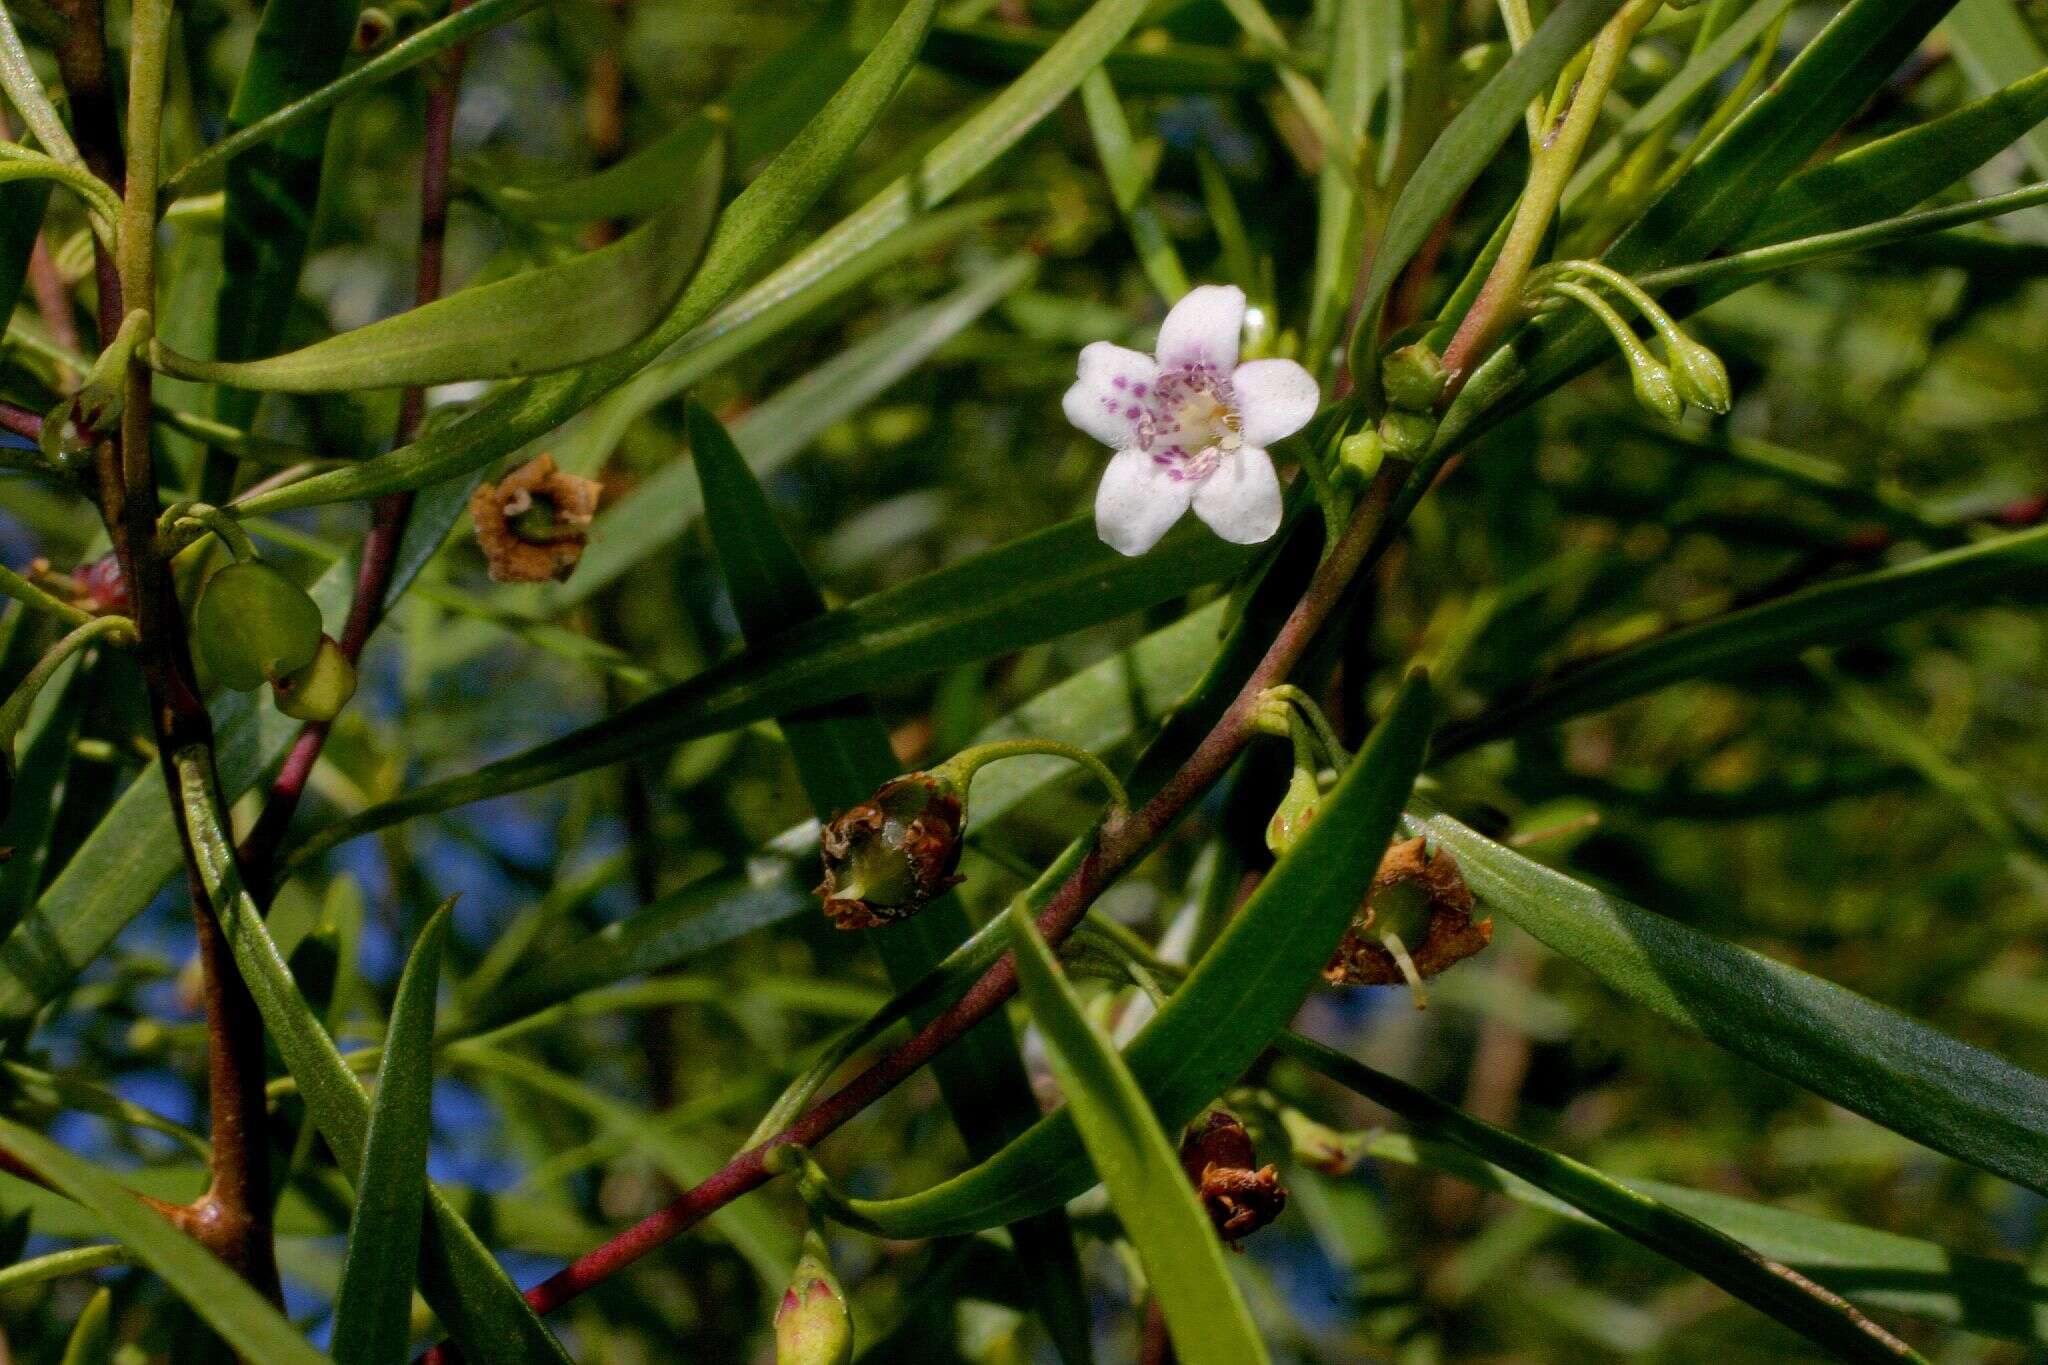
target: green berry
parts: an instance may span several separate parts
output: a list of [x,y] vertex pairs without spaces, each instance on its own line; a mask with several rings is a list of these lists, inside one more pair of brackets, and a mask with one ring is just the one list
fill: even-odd
[[321,636],[314,659],[301,668],[272,680],[277,710],[294,719],[323,722],[333,719],[352,697],[356,689],[356,674],[353,666],[332,637]]
[[223,685],[238,691],[252,691],[270,681],[311,665],[322,644],[322,623],[319,609],[306,592],[283,574],[258,560],[246,560],[222,568],[206,583],[194,615],[194,641],[208,668]]

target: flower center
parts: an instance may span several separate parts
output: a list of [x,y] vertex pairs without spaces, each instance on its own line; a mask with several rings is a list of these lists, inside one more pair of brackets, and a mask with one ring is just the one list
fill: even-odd
[[1139,446],[1179,479],[1203,479],[1213,472],[1221,458],[1241,446],[1241,421],[1229,378],[1208,365],[1193,365],[1161,373],[1139,422]]

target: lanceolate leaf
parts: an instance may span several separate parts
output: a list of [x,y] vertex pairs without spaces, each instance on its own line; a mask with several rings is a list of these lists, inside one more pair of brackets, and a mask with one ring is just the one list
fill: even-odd
[[[209,899],[268,1032],[296,1082],[310,1118],[343,1170],[363,1169],[372,1107],[360,1081],[348,1068],[322,1022],[307,1003],[254,902],[241,883],[235,857],[224,830],[223,809],[205,750],[193,749],[175,755],[181,798],[194,856]],[[479,1360],[568,1364],[569,1358],[477,1235],[436,1190],[427,1187],[427,1222],[420,1253],[420,1289],[454,1339]]]
[[126,1189],[87,1160],[68,1151],[30,1129],[0,1117],[0,1145],[44,1177],[57,1190],[95,1214],[107,1230],[247,1359],[290,1365],[318,1365],[328,1358],[311,1348],[280,1312],[210,1252],[169,1225],[159,1213],[144,1206]]
[[[225,361],[246,361],[275,351],[291,313],[320,190],[328,121],[323,115],[228,163],[221,233],[222,271],[215,309],[214,358]],[[340,70],[356,28],[360,0],[268,0],[229,113],[231,128],[242,128],[332,81]],[[213,414],[233,427],[248,427],[257,401],[243,392],[217,394]],[[231,465],[222,462],[206,497],[225,498]]]
[[1110,1043],[1089,1022],[1020,899],[1006,912],[1021,991],[1046,1040],[1049,1058],[1067,1103],[1066,1110],[1126,1232],[1138,1249],[1152,1292],[1161,1306],[1178,1358],[1192,1365],[1244,1365],[1269,1359],[1224,1259],[1222,1248],[1141,1088]]
[[[635,347],[585,369],[513,386],[463,421],[385,456],[247,500],[242,506],[253,513],[356,499],[375,493],[422,487],[480,467],[544,434],[621,383],[697,330],[721,299],[753,272],[821,193],[903,74],[888,63],[908,65],[916,44],[905,54],[896,40],[930,16],[931,5],[917,0],[900,15],[888,41],[878,46],[831,104],[726,210],[698,278],[659,329]],[[919,160],[916,173],[897,180],[755,287],[736,306],[749,306],[803,288],[882,244],[949,197],[1044,118],[1130,29],[1145,8],[1145,0],[1098,0],[1031,69]]]
[[1907,564],[1846,578],[1676,631],[1570,671],[1522,695],[1497,704],[1471,720],[1445,727],[1435,753],[1444,758],[1497,738],[1596,711],[1651,690],[1690,678],[1719,676],[1794,657],[1801,648],[1848,641],[1925,611],[1982,602],[2035,579],[2048,567],[2048,527],[1925,556]]
[[[1419,674],[1410,677],[1357,759],[1327,796],[1307,834],[1264,880],[1188,978],[1128,1049],[1125,1059],[1162,1125],[1171,1128],[1188,1122],[1243,1072],[1292,1017],[1316,981],[1372,880],[1421,764],[1431,708],[1429,683]],[[1049,1117],[988,1161],[921,1193],[887,1201],[853,1201],[857,1214],[887,1235],[924,1237],[972,1232],[1059,1204],[1086,1189],[1092,1177],[1069,1115]]]
[[432,1123],[435,1004],[450,909],[445,903],[422,929],[400,980],[387,1032],[377,1090],[371,1108],[334,1321],[331,1351],[341,1365],[398,1365],[407,1359],[411,1307],[427,1183],[426,1166]]
[[[1966,1252],[1936,1243],[1716,1193],[1650,1180],[1616,1177],[1618,1183],[1711,1226],[1864,1306],[1889,1309],[1972,1332],[2040,1344],[2048,1339],[2048,1277],[2008,1259]],[[1410,1165],[1425,1164],[1576,1221],[1603,1227],[1571,1204],[1448,1143],[1386,1133],[1370,1138],[1365,1151],[1374,1157]]]
[[1568,61],[1620,7],[1620,0],[1567,0],[1549,15],[1531,38],[1456,116],[1424,157],[1392,209],[1373,258],[1351,347],[1351,370],[1361,381],[1377,384],[1376,354],[1381,310],[1396,281],[1439,220],[1450,212],[1521,121],[1531,99],[1547,90]]
[[1641,908],[1522,857],[1444,815],[1430,813],[1410,825],[1451,851],[1478,899],[1640,1006],[1803,1087],[1912,1139],[2038,1191],[2048,1190],[2048,1080],[1839,987]]
[[1285,1032],[1277,1040],[1278,1049],[1398,1114],[1426,1135],[1441,1137],[1534,1185],[1586,1215],[1690,1269],[1844,1359],[1875,1362],[1918,1361],[1922,1356],[1833,1294],[1700,1219],[1572,1159],[1529,1143],[1502,1129],[1473,1118],[1419,1090],[1313,1041]]
[[[866,405],[1028,280],[1036,269],[1035,257],[1016,257],[982,272],[945,297],[898,318],[754,408],[734,424],[733,437],[758,475],[780,467],[826,428]],[[541,610],[552,616],[586,600],[685,532],[704,505],[689,461],[678,458],[663,466],[614,505],[601,512],[592,530],[590,547],[571,579],[544,592]]]
[[[745,459],[714,417],[693,403],[688,422],[692,453],[713,538],[742,629],[750,639],[770,638],[781,627],[823,615],[826,604],[777,522]],[[821,821],[862,800],[899,771],[885,730],[864,697],[855,696],[822,710],[788,711],[777,718],[813,806]],[[1038,1110],[1007,1020],[990,1020],[934,1061],[943,1095],[972,1157],[984,1158],[1029,1127]],[[1089,1317],[1079,1264],[1064,1214],[1056,1210],[1011,1228],[1019,1259],[1038,1295],[1050,1333],[1068,1362],[1090,1360]],[[970,934],[969,921],[956,896],[945,895],[890,931],[871,936],[891,981],[900,990],[917,982]],[[934,1006],[912,1016],[919,1024],[938,1012]]]
[[1022,538],[998,549],[781,632],[742,654],[581,730],[465,775],[433,783],[322,831],[291,855],[297,862],[359,835],[419,815],[526,788],[645,754],[655,748],[860,693],[882,684],[1052,638],[1181,596],[1196,587],[1228,577],[1249,563],[1253,550],[1227,544],[1189,519],[1153,553],[1134,559],[1118,555],[1098,540],[1091,517],[1082,517]]
[[152,350],[152,364],[168,373],[248,390],[309,392],[442,384],[471,379],[515,377],[574,366],[626,348],[657,326],[696,272],[716,211],[723,176],[724,144],[707,123],[703,146],[682,192],[660,213],[614,243],[563,262],[468,289],[287,354],[254,361],[203,361],[179,355],[159,344]]

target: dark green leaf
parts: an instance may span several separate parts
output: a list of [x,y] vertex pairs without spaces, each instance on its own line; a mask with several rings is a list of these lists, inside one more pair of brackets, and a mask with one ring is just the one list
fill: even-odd
[[1044,1036],[1051,1065],[1067,1101],[1066,1110],[1124,1228],[1145,1266],[1148,1283],[1163,1312],[1177,1358],[1192,1365],[1243,1365],[1269,1358],[1225,1262],[1222,1247],[1145,1095],[1113,1046],[1091,1025],[1020,898],[1006,914],[1021,992]]
[[[751,641],[772,638],[780,629],[824,615],[826,604],[778,523],[740,451],[710,413],[693,403],[688,412],[688,432],[709,526],[743,632]],[[864,697],[854,696],[823,709],[786,712],[777,719],[817,816],[822,820],[865,798],[899,770],[883,726]],[[934,1066],[943,1095],[973,1158],[983,1159],[1029,1127],[1038,1109],[1008,1021],[994,1018],[936,1059]],[[1037,1293],[1050,1334],[1067,1362],[1091,1360],[1088,1307],[1078,1259],[1063,1211],[1054,1210],[1011,1227],[1020,1263]],[[970,924],[957,898],[946,894],[906,923],[871,937],[893,984],[900,990],[915,984],[969,936]],[[937,1013],[934,1005],[912,1014],[919,1025]]]
[[407,1359],[412,1295],[419,1254],[427,1180],[426,1167],[432,1124],[435,1005],[450,908],[446,903],[424,925],[400,979],[387,1032],[378,1085],[370,1112],[340,1288],[335,1304],[331,1351],[341,1365],[398,1365]]

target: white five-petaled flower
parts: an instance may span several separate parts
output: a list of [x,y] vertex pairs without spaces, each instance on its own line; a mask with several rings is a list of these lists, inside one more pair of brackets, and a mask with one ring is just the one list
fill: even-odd
[[1236,286],[1195,287],[1171,309],[1160,328],[1155,357],[1106,342],[1091,343],[1080,352],[1077,382],[1064,394],[1063,409],[1073,425],[1116,450],[1099,485],[1095,506],[1098,535],[1125,556],[1149,551],[1190,506],[1220,537],[1242,545],[1266,541],[1278,528],[1282,515],[1281,489],[1266,446],[1299,430],[1314,414],[1320,397],[1316,381],[1300,364],[1283,358],[1237,362],[1247,298]]

